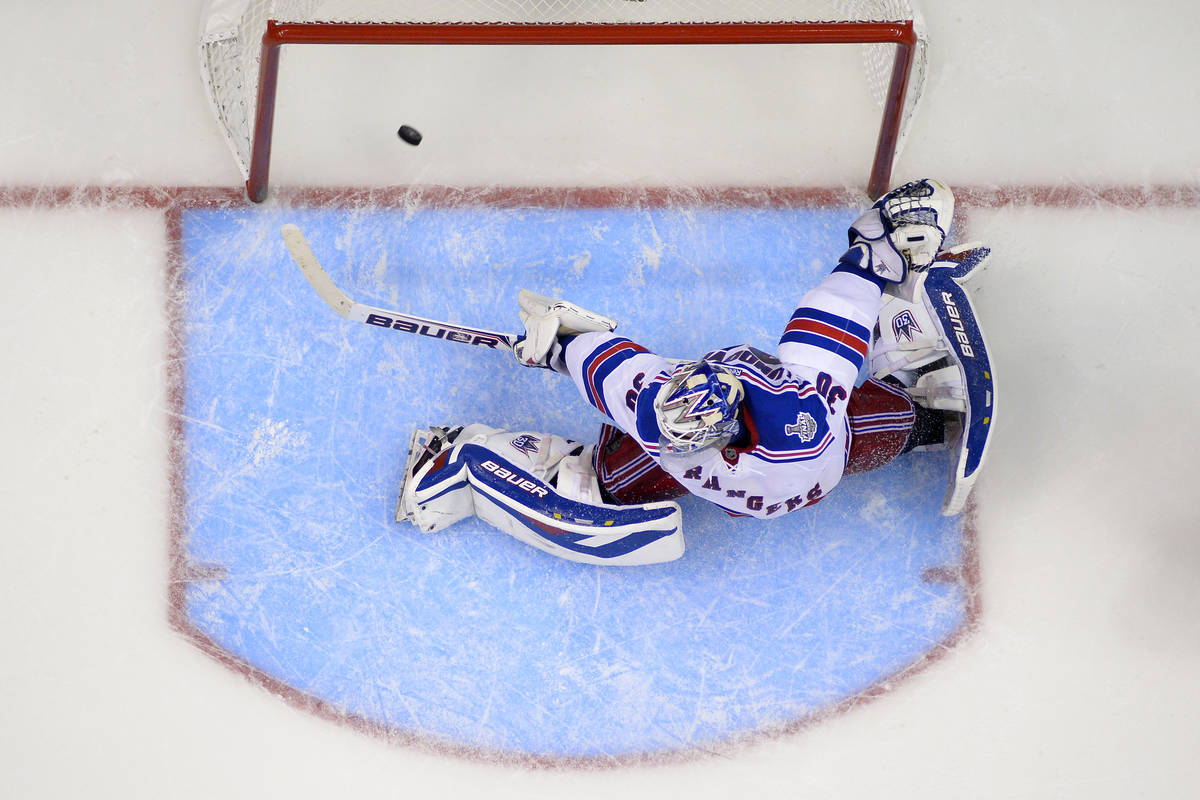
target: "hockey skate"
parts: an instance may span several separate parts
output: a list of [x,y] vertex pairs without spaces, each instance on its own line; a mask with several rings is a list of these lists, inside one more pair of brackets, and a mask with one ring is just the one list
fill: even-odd
[[429,430],[416,429],[411,436],[404,474],[398,496],[395,514],[395,522],[415,522],[413,518],[411,498],[415,475],[421,471],[427,463],[443,452],[448,453],[458,435],[462,432],[463,427],[431,426]]
[[879,333],[872,352],[871,372],[878,379],[891,376],[901,382],[917,404],[949,413],[944,440],[953,457],[953,471],[941,513],[951,516],[961,512],[986,458],[995,411],[995,382],[983,333],[969,296],[962,285],[983,263],[991,251],[977,243],[960,246],[939,254],[926,271],[910,274],[898,295],[911,293],[911,300],[899,295],[885,304],[879,318]]

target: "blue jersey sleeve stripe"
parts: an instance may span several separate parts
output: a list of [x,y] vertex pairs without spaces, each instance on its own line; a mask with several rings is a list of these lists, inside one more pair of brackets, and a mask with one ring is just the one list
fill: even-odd
[[855,370],[859,370],[865,361],[864,355],[857,350],[827,337],[808,332],[801,331],[785,333],[781,339],[781,343],[789,343],[813,346],[843,358],[852,364]]
[[810,307],[797,308],[791,317],[791,321],[806,319],[817,321],[845,331],[856,338],[869,342],[871,337],[871,332],[868,328],[845,317]]

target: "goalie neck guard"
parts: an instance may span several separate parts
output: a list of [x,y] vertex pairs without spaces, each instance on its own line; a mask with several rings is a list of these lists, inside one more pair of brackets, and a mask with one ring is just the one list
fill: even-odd
[[723,446],[739,433],[738,409],[744,395],[743,387],[737,377],[726,368],[704,361],[696,361],[679,364],[654,400],[654,408],[659,429],[666,445],[674,451],[688,453],[715,445]]

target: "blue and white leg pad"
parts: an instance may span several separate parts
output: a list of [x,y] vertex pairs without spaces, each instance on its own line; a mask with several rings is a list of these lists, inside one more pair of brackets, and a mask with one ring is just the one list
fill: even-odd
[[[940,254],[927,271],[911,274],[896,298],[885,304],[880,316],[880,335],[872,350],[872,372],[877,379],[891,373],[902,379],[914,399],[923,406],[955,412],[961,415],[961,431],[949,445],[956,458],[942,513],[951,516],[961,512],[986,458],[995,412],[996,397],[994,377],[984,336],[969,296],[962,285],[988,257],[989,249],[977,243],[958,247]],[[943,357],[950,365],[919,376],[910,384],[907,375]]]
[[476,424],[468,426],[431,458],[426,449],[438,433],[418,430],[414,435],[396,513],[396,521],[410,521],[426,533],[441,530],[472,515],[526,543],[561,558],[584,563],[627,566],[665,562],[679,558],[684,552],[680,506],[671,501],[619,506],[603,503],[591,464],[591,449],[561,437],[531,433],[515,433]]
[[[984,336],[969,296],[960,284],[975,265],[938,258],[928,271],[924,284],[925,294],[945,337],[950,343],[950,358],[961,371],[965,384],[965,406],[960,437],[954,446],[955,466],[943,505],[943,514],[952,515],[961,512],[986,457],[995,414],[996,397],[994,376]],[[986,248],[979,248],[985,251],[982,255],[973,252],[968,258],[986,258]]]

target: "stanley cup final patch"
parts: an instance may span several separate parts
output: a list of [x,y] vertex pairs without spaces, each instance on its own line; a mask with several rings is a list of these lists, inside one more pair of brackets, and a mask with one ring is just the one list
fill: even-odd
[[800,412],[797,417],[796,422],[785,426],[785,430],[788,435],[796,435],[800,437],[802,441],[806,443],[812,441],[816,435],[818,427],[816,419],[812,415],[807,412]]

